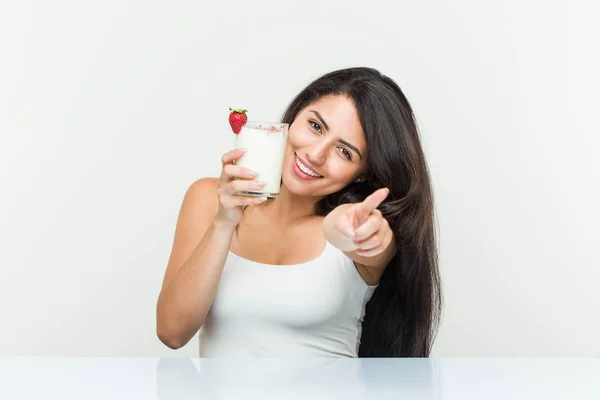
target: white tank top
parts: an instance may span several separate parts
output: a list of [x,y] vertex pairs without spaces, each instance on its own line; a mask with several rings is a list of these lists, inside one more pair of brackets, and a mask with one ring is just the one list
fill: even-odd
[[200,332],[200,357],[357,357],[365,308],[376,287],[367,285],[358,272],[352,260],[341,251],[327,242],[324,251],[314,260],[304,263],[292,265],[274,265],[255,262],[229,252],[213,304]]

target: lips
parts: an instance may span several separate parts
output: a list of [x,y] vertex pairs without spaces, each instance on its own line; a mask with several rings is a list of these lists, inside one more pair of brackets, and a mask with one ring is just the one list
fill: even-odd
[[[293,169],[297,176],[304,180],[311,180],[320,179],[324,176],[321,175],[312,168],[312,166],[303,160],[294,153]],[[314,173],[320,176],[313,176]],[[298,165],[301,164],[302,166]]]

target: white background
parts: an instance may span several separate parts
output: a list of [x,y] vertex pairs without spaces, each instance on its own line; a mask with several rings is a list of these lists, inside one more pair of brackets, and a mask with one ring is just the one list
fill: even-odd
[[600,182],[598,102],[598,60],[593,3],[558,1],[356,1],[223,1],[1,1],[0,8],[0,355],[149,356],[197,356],[197,339],[175,352],[162,345],[155,336],[155,305],[169,253],[176,219],[184,192],[195,179],[219,174],[221,154],[233,147],[233,137],[227,124],[228,107],[247,107],[253,120],[278,119],[292,97],[315,77],[334,69],[358,65],[373,66],[397,81],[415,108],[435,187],[440,235],[440,262],[445,294],[444,318],[434,350],[434,356],[580,356],[600,354],[599,298]]

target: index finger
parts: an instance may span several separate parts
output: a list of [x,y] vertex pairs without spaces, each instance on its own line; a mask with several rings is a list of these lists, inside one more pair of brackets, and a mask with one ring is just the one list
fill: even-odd
[[239,149],[235,149],[230,151],[226,153],[222,156],[222,162],[223,166],[230,164],[235,160],[239,158],[245,153],[246,149],[240,148]]
[[359,207],[362,212],[369,213],[377,208],[381,203],[389,194],[389,189],[385,188],[381,188],[376,191],[370,195],[361,203],[360,203]]

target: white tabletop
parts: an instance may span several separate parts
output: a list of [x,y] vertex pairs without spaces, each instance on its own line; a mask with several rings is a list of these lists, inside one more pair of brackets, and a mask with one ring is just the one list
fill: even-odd
[[249,359],[182,359],[120,358],[74,358],[0,357],[0,399],[167,399],[398,399],[593,399],[600,400],[600,358],[478,359],[321,359],[299,360]]

